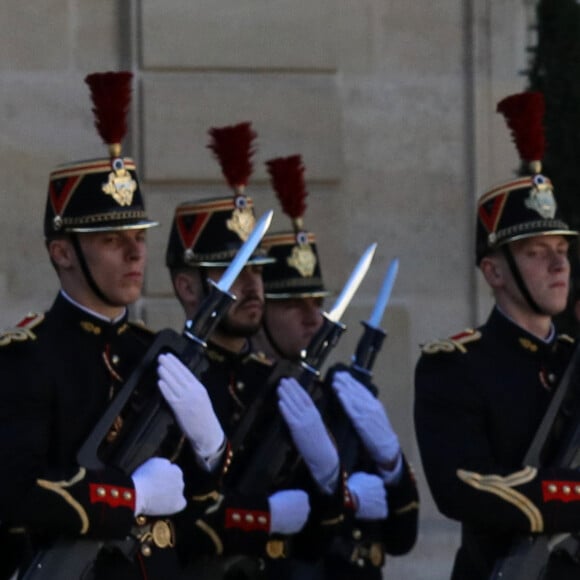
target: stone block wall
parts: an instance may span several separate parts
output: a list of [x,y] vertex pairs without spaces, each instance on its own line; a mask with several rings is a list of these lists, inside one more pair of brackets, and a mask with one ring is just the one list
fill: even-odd
[[[49,172],[59,163],[100,156],[106,152],[95,131],[84,76],[95,71],[130,69],[135,75],[134,104],[125,152],[136,159],[151,215],[161,221],[161,227],[150,232],[150,256],[145,295],[134,310],[154,328],[181,327],[182,321],[162,260],[173,208],[182,201],[230,194],[207,145],[207,128],[251,120],[258,135],[255,170],[248,189],[258,212],[278,207],[263,168],[266,158],[302,153],[309,191],[306,227],[316,232],[327,286],[338,292],[360,254],[371,241],[379,244],[373,267],[345,317],[348,328],[332,360],[350,357],[390,261],[399,256],[400,272],[384,322],[389,334],[376,368],[377,384],[421,484],[422,508],[420,541],[411,555],[391,560],[389,577],[446,579],[457,540],[457,527],[438,515],[424,482],[412,427],[413,369],[421,343],[481,322],[489,306],[489,296],[474,272],[472,252],[475,197],[487,187],[510,176],[517,160],[503,123],[494,112],[496,100],[522,88],[529,3],[518,0],[450,0],[409,2],[372,0],[224,0],[218,3],[207,0],[49,0],[33,4],[6,0],[0,22],[0,317],[0,326],[10,326],[28,311],[48,308],[58,285],[43,248],[42,221]],[[278,211],[271,231],[288,227],[287,219]]]

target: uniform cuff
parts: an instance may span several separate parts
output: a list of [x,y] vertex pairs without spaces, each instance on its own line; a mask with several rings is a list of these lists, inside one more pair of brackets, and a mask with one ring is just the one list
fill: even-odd
[[377,465],[378,474],[382,479],[385,485],[396,485],[400,482],[403,472],[403,461],[402,454],[403,453],[399,452],[394,466],[390,466],[387,468],[381,465]]

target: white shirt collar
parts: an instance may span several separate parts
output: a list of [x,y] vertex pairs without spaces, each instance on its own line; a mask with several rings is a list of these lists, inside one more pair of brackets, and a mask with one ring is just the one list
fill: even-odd
[[107,317],[84,306],[76,301],[67,294],[65,290],[61,289],[60,292],[63,297],[72,304],[79,309],[94,317],[99,319],[110,324],[114,324],[121,320],[125,316],[126,312],[126,307],[123,313],[114,319],[110,319]]

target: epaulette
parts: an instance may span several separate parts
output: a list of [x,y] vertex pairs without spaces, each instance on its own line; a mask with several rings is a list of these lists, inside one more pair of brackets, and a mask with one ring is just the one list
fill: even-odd
[[431,342],[425,345],[421,349],[422,353],[427,354],[435,354],[441,352],[446,352],[448,353],[458,351],[463,354],[467,352],[467,349],[465,345],[479,340],[482,337],[480,331],[472,329],[467,329],[462,332],[447,339],[442,339]]
[[221,363],[221,362],[225,361],[225,355],[220,352],[217,351],[210,347],[205,350],[206,357],[210,360]]
[[272,367],[275,363],[275,361],[267,356],[263,351],[257,351],[255,352],[251,352],[246,359],[248,361],[255,361],[265,366]]
[[36,335],[33,331],[45,318],[44,314],[34,313],[30,313],[13,328],[0,330],[0,346],[5,346],[15,342],[22,342],[30,340],[36,340]]

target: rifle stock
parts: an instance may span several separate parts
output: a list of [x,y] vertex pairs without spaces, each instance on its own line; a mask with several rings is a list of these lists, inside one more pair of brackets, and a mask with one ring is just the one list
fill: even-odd
[[[85,539],[72,539],[70,540],[61,540],[54,546],[37,554],[22,577],[23,580],[42,580],[50,578],[66,578],[83,580],[91,578],[93,564],[105,542]],[[66,573],[57,573],[59,569],[66,570]],[[50,575],[56,572],[55,576]]]
[[[542,463],[543,453],[549,444],[559,421],[566,420],[566,428],[554,460],[550,465],[574,469],[580,468],[580,403],[579,399],[580,363],[580,344],[578,340],[572,357],[523,461],[523,465],[539,467]],[[515,539],[507,556],[497,562],[489,580],[541,580],[544,576],[550,556],[558,551],[566,551],[577,561],[580,555],[580,541],[575,535],[565,533],[561,534],[543,534],[520,536]]]

